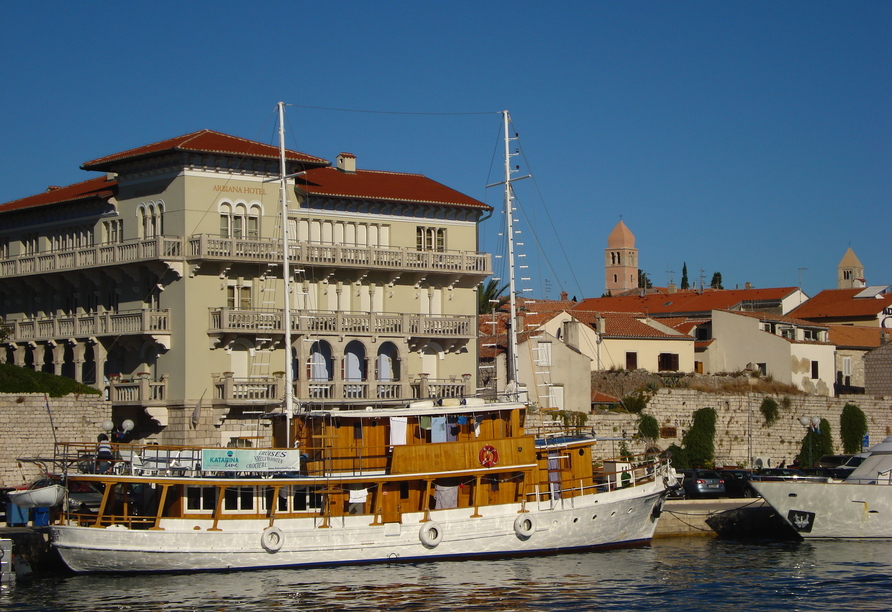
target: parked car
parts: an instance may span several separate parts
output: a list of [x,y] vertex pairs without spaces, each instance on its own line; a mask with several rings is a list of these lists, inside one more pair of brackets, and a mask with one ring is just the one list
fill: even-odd
[[749,483],[752,477],[752,472],[748,470],[737,469],[733,470],[718,470],[718,473],[724,481],[726,494],[730,497],[735,498],[746,498],[757,497],[758,495]]
[[683,486],[687,497],[692,498],[717,497],[725,494],[725,482],[715,470],[697,469],[690,470],[683,470],[684,474]]
[[808,478],[808,475],[798,469],[792,468],[764,468],[753,474],[752,480],[767,481],[792,480],[802,478]]

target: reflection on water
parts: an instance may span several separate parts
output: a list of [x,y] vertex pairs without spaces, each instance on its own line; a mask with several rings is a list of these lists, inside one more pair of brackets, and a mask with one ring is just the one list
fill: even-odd
[[182,611],[249,612],[274,609],[305,611],[356,610],[420,611],[424,610],[505,611],[636,610],[748,610],[886,610],[885,599],[892,585],[892,546],[884,542],[740,543],[696,537],[656,540],[651,547],[548,557],[296,570],[277,570],[231,573],[122,576],[112,575],[90,576],[60,575],[46,576],[0,591],[0,609],[22,610],[121,611]]

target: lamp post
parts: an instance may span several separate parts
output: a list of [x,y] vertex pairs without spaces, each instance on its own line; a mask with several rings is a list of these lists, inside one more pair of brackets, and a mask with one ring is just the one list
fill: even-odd
[[807,433],[809,444],[808,463],[809,463],[808,467],[813,467],[812,446],[812,441],[813,439],[812,432],[819,431],[818,427],[820,424],[820,418],[816,417],[808,417],[804,416],[799,418],[799,423],[808,429]]

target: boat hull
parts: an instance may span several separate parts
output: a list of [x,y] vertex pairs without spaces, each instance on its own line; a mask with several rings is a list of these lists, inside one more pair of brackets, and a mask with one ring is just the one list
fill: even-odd
[[869,539],[892,538],[892,486],[877,484],[865,484],[842,481],[838,482],[797,482],[793,481],[755,482],[751,483],[757,491],[800,536],[805,539],[820,538]]
[[32,489],[9,491],[7,495],[9,501],[17,506],[24,508],[36,508],[41,507],[50,508],[58,505],[64,500],[66,491],[64,487],[60,485],[51,485],[49,486]]
[[225,520],[218,523],[219,531],[210,530],[214,522],[188,519],[164,519],[161,523],[162,530],[132,530],[119,525],[103,528],[56,525],[51,528],[52,541],[66,565],[75,572],[142,572],[209,571],[409,561],[413,562],[488,556],[533,555],[645,544],[652,539],[665,493],[660,483],[558,501],[553,509],[527,504],[525,513],[518,504],[481,507],[474,517],[472,508],[432,511],[428,522],[422,513],[404,513],[401,523],[370,525],[370,515],[331,518],[328,528],[320,527],[320,517],[275,520],[278,538],[271,542],[266,532],[270,519]]

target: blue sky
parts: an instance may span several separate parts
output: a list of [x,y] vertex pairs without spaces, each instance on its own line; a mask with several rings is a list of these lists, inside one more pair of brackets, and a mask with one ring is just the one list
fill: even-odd
[[[0,201],[4,202],[91,177],[78,166],[97,157],[204,128],[275,143],[274,106],[279,99],[296,106],[288,108],[289,147],[332,160],[341,150],[357,154],[359,168],[419,172],[498,207],[502,193],[484,186],[500,179],[498,110],[510,109],[523,154],[516,159],[536,178],[517,186],[533,295],[595,297],[604,292],[603,257],[607,235],[621,217],[636,236],[641,265],[656,285],[666,286],[669,269],[678,283],[685,262],[691,282],[721,272],[726,289],[749,282],[760,288],[799,285],[810,295],[836,286],[836,265],[850,245],[865,266],[868,284],[892,284],[892,263],[887,240],[892,180],[892,2],[633,2],[284,2],[36,2],[4,5],[6,27],[0,43],[0,74],[5,85],[0,108]],[[484,223],[481,250],[496,251],[502,214]]]

